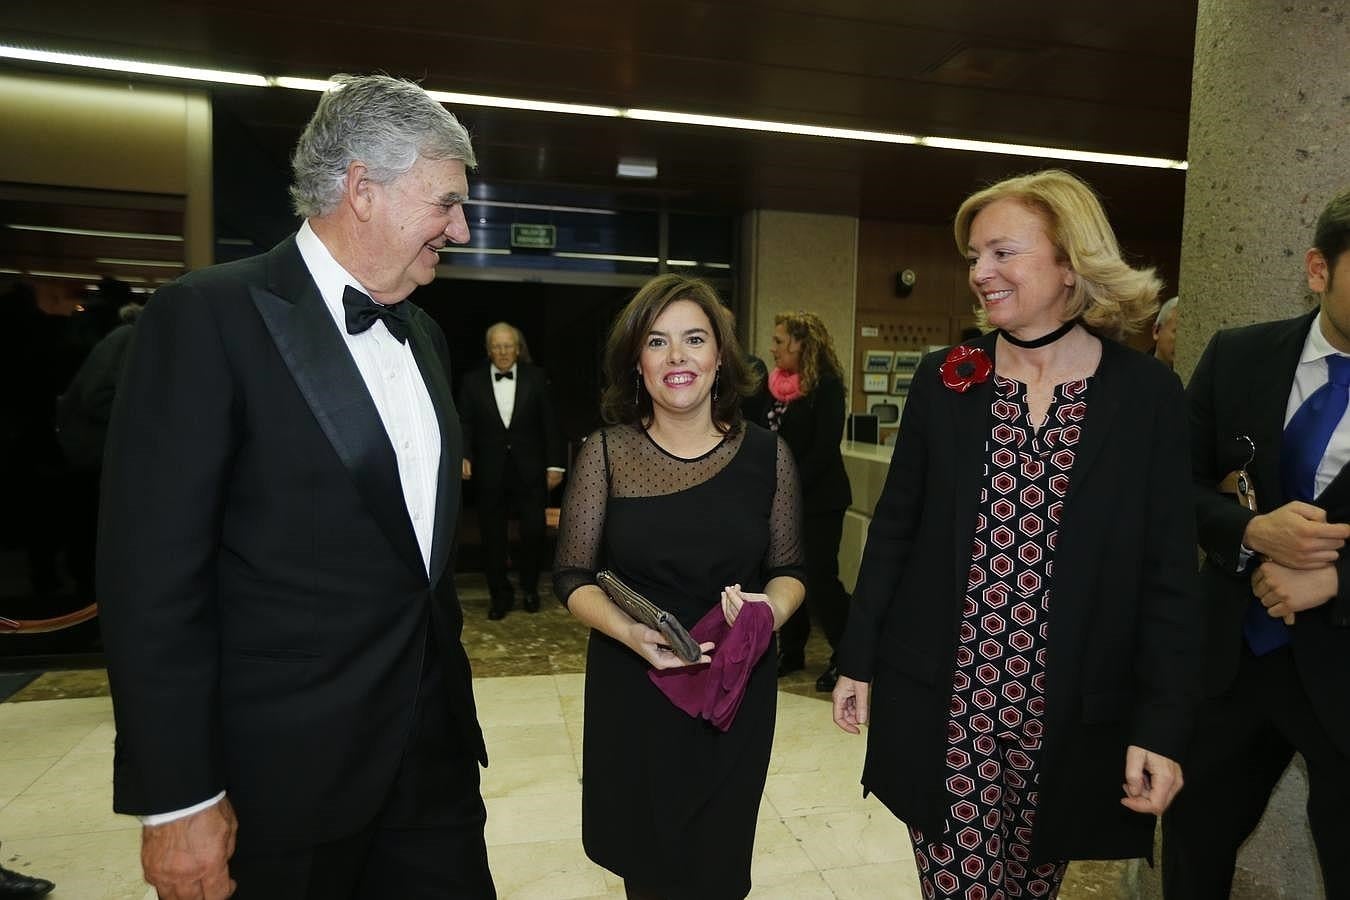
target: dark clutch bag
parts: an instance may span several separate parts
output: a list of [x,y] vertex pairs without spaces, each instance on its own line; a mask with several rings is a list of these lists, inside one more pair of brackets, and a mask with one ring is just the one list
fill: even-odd
[[677,619],[628,586],[611,571],[606,569],[597,572],[596,577],[598,584],[616,605],[633,619],[662,634],[668,643],[669,649],[687,663],[697,662],[703,656],[699,645]]

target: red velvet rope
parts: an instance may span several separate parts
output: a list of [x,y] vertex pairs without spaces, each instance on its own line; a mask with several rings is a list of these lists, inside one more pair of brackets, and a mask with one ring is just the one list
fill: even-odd
[[11,634],[30,634],[60,631],[82,623],[96,617],[98,613],[98,606],[95,602],[82,609],[60,616],[43,619],[23,620],[0,616],[0,635]]

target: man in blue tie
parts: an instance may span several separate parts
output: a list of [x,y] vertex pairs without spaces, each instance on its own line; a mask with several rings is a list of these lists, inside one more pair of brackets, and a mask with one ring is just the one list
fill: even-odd
[[[1228,899],[1237,852],[1260,819],[1271,792],[1296,751],[1306,759],[1310,782],[1308,813],[1328,898],[1350,896],[1350,698],[1350,466],[1350,189],[1335,197],[1320,215],[1305,263],[1308,287],[1319,300],[1318,309],[1297,318],[1218,332],[1211,340],[1188,386],[1198,535],[1206,557],[1202,572],[1209,606],[1206,701],[1201,708],[1187,767],[1187,784],[1163,820],[1163,883],[1167,900]],[[1228,490],[1238,469],[1251,503],[1236,502]]]

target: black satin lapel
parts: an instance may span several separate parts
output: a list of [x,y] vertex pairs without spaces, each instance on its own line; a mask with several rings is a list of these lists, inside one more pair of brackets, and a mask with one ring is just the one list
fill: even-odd
[[353,478],[363,498],[400,557],[418,572],[426,571],[407,509],[399,476],[396,456],[370,394],[316,287],[307,277],[294,302],[260,288],[252,288],[252,299],[296,383],[324,433]]
[[446,370],[447,363],[438,356],[421,316],[414,314],[410,323],[410,345],[436,412],[441,439],[433,536],[429,570],[431,584],[435,584],[441,576],[450,554],[459,502],[463,445],[461,429]]
[[1260,511],[1269,512],[1286,502],[1280,471],[1281,447],[1285,415],[1297,368],[1308,333],[1317,315],[1315,311],[1307,316],[1285,323],[1287,327],[1272,335],[1268,352],[1262,359],[1253,360],[1244,375],[1249,381],[1246,419],[1250,422],[1248,435],[1256,446],[1256,457],[1252,467],[1257,489],[1257,498]]

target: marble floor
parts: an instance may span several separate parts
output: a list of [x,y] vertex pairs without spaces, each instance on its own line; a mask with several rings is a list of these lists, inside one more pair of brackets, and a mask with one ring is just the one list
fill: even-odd
[[[487,592],[471,577],[461,581],[466,618],[465,641],[474,665],[477,703],[493,763],[483,775],[490,861],[502,900],[623,897],[621,881],[585,858],[580,841],[580,781],[584,631],[555,601],[533,616],[516,610],[500,623],[486,620]],[[110,784],[113,726],[105,674],[100,670],[44,673],[0,706],[0,865],[55,880],[54,900],[141,900],[153,897],[139,877],[137,821],[111,813]],[[787,679],[779,695],[777,731],[757,830],[752,898],[918,898],[920,894],[906,832],[874,799],[862,799],[858,783],[864,740],[841,733],[831,723],[825,696],[814,693],[812,684],[829,650],[813,639],[806,671]],[[1103,864],[1073,865],[1061,898],[1119,897],[1119,869]]]

